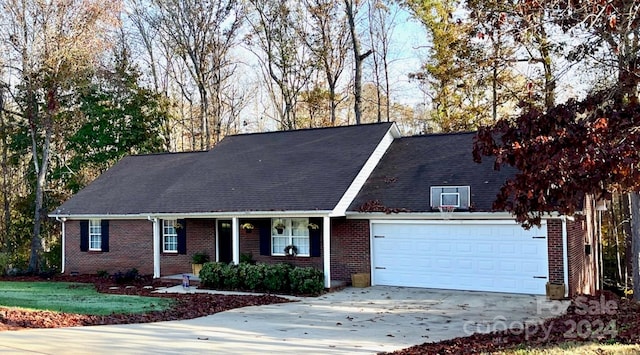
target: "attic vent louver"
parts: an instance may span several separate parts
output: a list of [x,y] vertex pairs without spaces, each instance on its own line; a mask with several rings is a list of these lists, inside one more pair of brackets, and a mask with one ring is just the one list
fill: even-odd
[[430,192],[431,208],[436,210],[441,206],[453,206],[458,210],[468,210],[470,205],[470,186],[432,186]]

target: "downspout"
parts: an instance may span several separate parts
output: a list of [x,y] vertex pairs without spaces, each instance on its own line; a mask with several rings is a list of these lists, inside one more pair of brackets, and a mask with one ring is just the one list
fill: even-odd
[[564,297],[567,298],[569,294],[569,274],[568,270],[569,266],[568,259],[568,241],[567,224],[567,220],[566,216],[562,216],[561,220],[562,222],[562,231],[563,253],[563,272],[565,288],[565,292]]
[[67,219],[65,218],[67,217],[61,217],[63,218],[56,217],[57,221],[61,222],[61,273],[64,274],[65,272],[65,258],[66,252],[65,254],[66,238],[66,227],[65,223]]
[[148,220],[153,222],[153,278],[160,278],[160,236],[158,224],[158,218],[152,218],[151,216],[147,216]]

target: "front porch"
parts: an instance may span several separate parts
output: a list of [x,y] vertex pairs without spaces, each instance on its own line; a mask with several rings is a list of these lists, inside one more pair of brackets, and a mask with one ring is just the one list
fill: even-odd
[[[154,248],[153,265],[153,277],[177,280],[182,280],[182,275],[196,276],[190,273],[181,273],[194,254],[204,252],[209,255],[211,261],[238,264],[242,261],[257,262],[269,264],[285,262],[296,266],[313,267],[322,271],[324,275],[326,288],[338,287],[340,283],[331,279],[330,253],[326,252],[330,250],[330,218],[326,216],[321,217],[307,216],[284,217],[264,216],[252,218],[229,216],[225,215],[218,218],[174,218],[175,225],[181,226],[175,232],[178,236],[178,245],[185,245],[176,253],[167,253],[162,249],[167,240],[161,217],[152,219]],[[296,245],[297,255],[287,255],[285,247]],[[275,227],[275,222],[284,221],[288,223],[284,231]],[[293,221],[297,222],[294,229]],[[190,277],[194,282],[197,278]]]

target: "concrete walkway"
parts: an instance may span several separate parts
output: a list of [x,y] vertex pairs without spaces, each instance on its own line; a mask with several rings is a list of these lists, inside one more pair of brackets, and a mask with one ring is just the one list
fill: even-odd
[[550,303],[541,296],[438,290],[376,286],[362,289],[349,288],[314,298],[303,298],[298,302],[237,309],[191,320],[141,324],[29,330],[0,332],[0,353],[81,354],[105,354],[109,353],[130,354],[156,353],[163,354],[191,354],[206,353],[229,354],[372,354],[382,351],[392,351],[423,343],[463,336],[479,331],[483,332],[520,326],[565,311],[567,303]]

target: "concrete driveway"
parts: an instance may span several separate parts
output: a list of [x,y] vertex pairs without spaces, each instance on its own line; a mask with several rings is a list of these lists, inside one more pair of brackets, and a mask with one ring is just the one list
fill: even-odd
[[375,286],[368,288],[349,288],[314,298],[306,298],[294,303],[242,308],[192,320],[129,325],[100,326],[0,332],[0,353],[83,354],[117,353],[138,354],[154,353],[167,354],[183,353],[256,354],[274,353],[283,354],[371,354],[383,351],[392,351],[418,344],[463,336],[476,332],[484,332],[515,327],[563,312],[567,304],[549,302],[540,296]]

